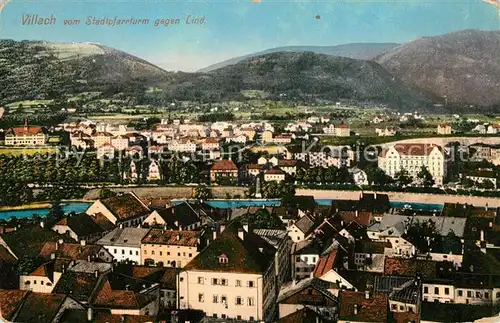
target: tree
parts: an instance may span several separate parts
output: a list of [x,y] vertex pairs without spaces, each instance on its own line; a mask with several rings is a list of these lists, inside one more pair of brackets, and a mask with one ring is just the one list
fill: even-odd
[[433,186],[435,182],[432,176],[432,175],[427,168],[428,167],[422,166],[421,170],[420,171],[417,176],[422,182],[422,183],[425,187],[429,187]]
[[406,232],[405,239],[412,243],[420,253],[425,253],[429,252],[430,248],[430,241],[439,237],[436,227],[435,222],[431,220],[421,222],[417,220],[411,223],[411,224],[406,226]]
[[48,225],[50,226],[50,225],[55,223],[61,219],[64,215],[64,211],[63,211],[59,200],[56,200],[51,203],[51,207],[46,217]]
[[479,188],[488,189],[494,189],[495,187],[494,183],[490,180],[488,179],[486,179],[479,183],[478,182],[478,186]]
[[213,197],[212,190],[208,187],[204,185],[199,185],[194,189],[193,196],[194,198],[200,200],[205,200],[212,199]]
[[374,184],[375,185],[382,185],[380,186],[386,185],[392,182],[393,181],[391,177],[386,174],[383,170],[375,166],[376,167],[368,167],[365,171],[367,175],[367,178],[369,182]]
[[413,181],[413,179],[409,174],[407,170],[404,169],[399,172],[395,174],[395,181],[401,186],[405,186],[412,183]]

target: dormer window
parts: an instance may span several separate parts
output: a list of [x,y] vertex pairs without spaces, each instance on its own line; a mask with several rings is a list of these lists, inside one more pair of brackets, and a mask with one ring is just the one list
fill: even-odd
[[222,254],[217,258],[219,259],[219,263],[223,264],[227,264],[228,262],[228,258],[226,254]]

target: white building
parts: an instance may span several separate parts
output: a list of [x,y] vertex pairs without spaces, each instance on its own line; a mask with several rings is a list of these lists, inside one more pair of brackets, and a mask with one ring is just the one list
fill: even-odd
[[383,150],[379,156],[378,163],[378,167],[384,170],[386,174],[394,178],[397,174],[403,170],[407,171],[411,177],[416,178],[423,167],[427,168],[437,185],[443,185],[445,179],[447,175],[447,163],[445,153],[442,147],[430,144],[418,144],[400,144],[392,146]]
[[112,231],[96,242],[96,244],[102,245],[118,262],[123,262],[130,261],[136,264],[141,264],[141,241],[151,229],[143,228],[117,228]]

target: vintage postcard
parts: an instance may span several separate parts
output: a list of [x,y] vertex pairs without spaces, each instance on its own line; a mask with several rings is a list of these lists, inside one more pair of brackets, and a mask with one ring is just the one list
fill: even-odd
[[0,322],[72,323],[87,322],[277,322],[281,323],[392,322],[500,322],[500,0],[0,0]]

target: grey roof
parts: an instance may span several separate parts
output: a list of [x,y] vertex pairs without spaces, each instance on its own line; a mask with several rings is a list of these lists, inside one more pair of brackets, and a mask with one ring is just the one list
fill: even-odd
[[389,299],[399,302],[410,304],[417,304],[420,297],[421,285],[418,280],[412,279],[400,287],[395,288],[393,292],[390,292]]
[[405,223],[411,223],[417,221],[421,222],[426,222],[430,220],[434,222],[438,233],[442,236],[446,236],[451,230],[457,237],[463,237],[467,218],[463,218],[439,216],[424,216],[420,215],[410,216],[390,214],[385,214],[380,223],[376,223],[368,227],[368,231],[374,231],[389,235],[389,231],[392,230],[392,235],[397,236],[397,234],[401,235],[404,233]]
[[314,226],[314,222],[311,218],[306,215],[303,216],[303,217],[294,223],[297,228],[302,231],[306,235],[312,231]]
[[302,291],[306,288],[311,287],[317,290],[327,297],[337,302],[337,297],[330,292],[329,289],[332,289],[335,284],[312,277],[313,278],[308,278],[298,281],[289,282],[281,287],[277,301],[278,302],[282,301],[298,292]]
[[389,293],[390,293],[396,288],[400,287],[409,281],[413,279],[409,277],[396,276],[388,275],[386,276],[379,276],[375,277],[374,288],[374,292]]
[[100,273],[102,273],[107,272],[111,270],[113,265],[109,263],[91,262],[83,260],[76,260],[74,264],[70,264],[67,271],[71,271],[81,273],[95,273],[96,269]]
[[140,248],[141,241],[150,229],[146,228],[117,228],[112,231],[96,242],[96,244],[107,246],[114,246],[133,247]]
[[283,240],[288,238],[288,236],[287,231],[283,230],[265,229],[256,229],[252,231],[254,232],[253,233],[259,236],[265,241],[275,248],[279,248],[278,247]]

